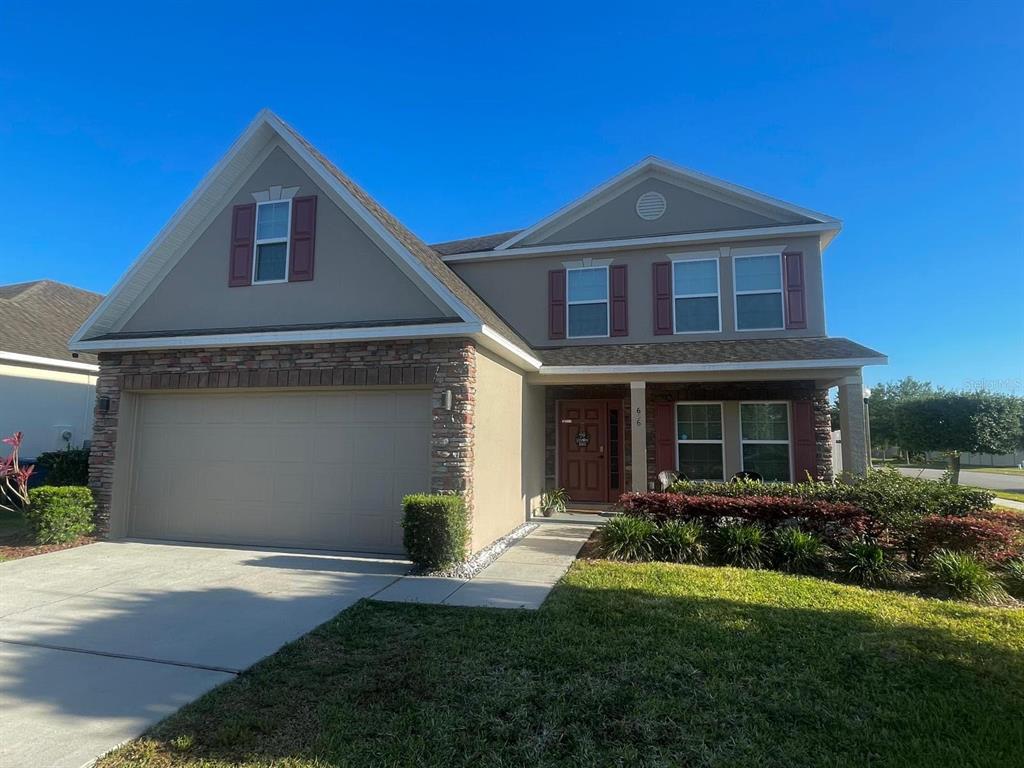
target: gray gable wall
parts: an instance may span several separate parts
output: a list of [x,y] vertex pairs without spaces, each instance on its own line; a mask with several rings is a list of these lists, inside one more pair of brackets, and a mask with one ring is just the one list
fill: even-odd
[[[552,231],[546,227],[518,245],[556,244],[698,232],[773,226],[783,224],[808,223],[812,220],[792,214],[774,211],[772,216],[752,211],[667,182],[652,175],[626,189],[611,199],[570,224]],[[636,211],[637,197],[648,191],[654,191],[664,195],[667,205],[665,213],[657,220],[647,221],[639,217]]]
[[[422,320],[452,315],[429,299],[325,193],[279,144],[271,152],[120,330],[138,332],[266,327],[368,321]],[[252,192],[267,190],[272,185],[299,186],[298,196],[318,195],[315,265],[315,277],[313,281],[228,288],[228,258],[232,206],[253,202]]]

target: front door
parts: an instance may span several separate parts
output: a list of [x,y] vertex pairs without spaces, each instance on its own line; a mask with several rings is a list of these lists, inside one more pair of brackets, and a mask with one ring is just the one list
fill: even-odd
[[558,411],[558,426],[559,482],[573,502],[604,502],[608,500],[608,423],[608,402],[603,400],[582,400],[578,401],[560,401]]

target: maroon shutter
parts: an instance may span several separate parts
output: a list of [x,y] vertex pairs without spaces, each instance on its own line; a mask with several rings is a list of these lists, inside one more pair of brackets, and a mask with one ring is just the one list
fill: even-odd
[[794,482],[806,482],[809,476],[814,479],[816,471],[816,447],[813,403],[809,401],[792,401],[794,460]]
[[672,267],[671,262],[655,262],[653,266],[653,334],[658,335],[666,335],[673,334],[672,287]]
[[628,309],[627,294],[628,290],[627,265],[622,265],[613,265],[610,269],[610,310],[611,314],[610,333],[612,337],[628,336]]
[[549,339],[564,339],[566,335],[566,269],[549,270]]
[[674,409],[674,402],[657,402],[655,406],[654,422],[655,442],[656,473],[665,470],[675,471],[677,467],[677,454]]
[[802,253],[785,253],[786,303],[786,329],[803,329],[807,327],[806,316],[805,283]]
[[289,282],[313,280],[314,270],[314,261],[317,196],[296,197],[292,202],[291,221],[291,236],[289,260]]
[[256,203],[234,206],[232,213],[232,225],[229,258],[229,287],[247,286],[251,284],[254,252],[253,248],[255,228]]

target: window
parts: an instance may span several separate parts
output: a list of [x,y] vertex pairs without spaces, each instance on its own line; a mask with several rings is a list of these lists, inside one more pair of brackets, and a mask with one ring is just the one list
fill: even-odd
[[741,403],[740,410],[742,452],[742,463],[744,471],[756,472],[762,476],[765,481],[790,481],[789,421],[788,404],[784,402],[776,403]]
[[736,326],[738,330],[779,330],[784,328],[781,256],[777,254],[738,257],[734,259]]
[[604,337],[609,335],[608,322],[608,267],[567,269],[567,335],[571,338]]
[[290,200],[257,203],[256,235],[253,274],[253,283],[264,283],[281,282],[287,280],[287,271],[291,206]]
[[674,328],[676,333],[720,332],[719,281],[718,259],[706,259],[682,260],[673,262]]
[[720,403],[678,403],[676,407],[677,467],[680,474],[691,480],[724,480],[723,426],[722,419],[722,407]]

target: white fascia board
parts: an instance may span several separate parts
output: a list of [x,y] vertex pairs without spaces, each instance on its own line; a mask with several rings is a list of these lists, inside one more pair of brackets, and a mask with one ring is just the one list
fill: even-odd
[[598,201],[605,194],[646,172],[660,172],[670,177],[674,176],[718,191],[734,197],[751,201],[823,223],[840,224],[839,219],[755,191],[652,156],[632,166],[591,190],[587,193],[495,247],[496,252],[508,249],[564,218],[568,219],[575,212]]
[[81,351],[108,351],[211,347],[256,346],[289,343],[313,343],[435,337],[470,336],[481,333],[483,326],[478,323],[442,323],[413,326],[388,326],[361,328],[282,331],[198,335],[81,341],[73,345],[73,349]]
[[483,324],[481,331],[475,338],[486,346],[521,367],[533,372],[537,372],[542,369],[542,362],[527,350],[511,342],[488,326]]
[[694,233],[614,240],[571,243],[521,247],[510,250],[491,250],[449,255],[441,258],[446,262],[502,260],[584,252],[588,253],[663,246],[672,246],[703,242],[752,240],[791,235],[817,234],[825,232],[837,232],[842,226],[836,222],[815,224],[783,225],[775,227]]
[[677,373],[764,370],[790,370],[836,368],[857,368],[869,365],[883,365],[888,363],[888,357],[882,357],[784,361],[768,361],[721,363],[657,364],[648,365],[600,366],[542,366],[539,372],[541,376],[548,375],[593,375],[598,374],[621,375],[653,373]]
[[16,363],[44,366],[91,372],[99,372],[99,365],[93,364],[17,353],[0,351],[0,360]]

